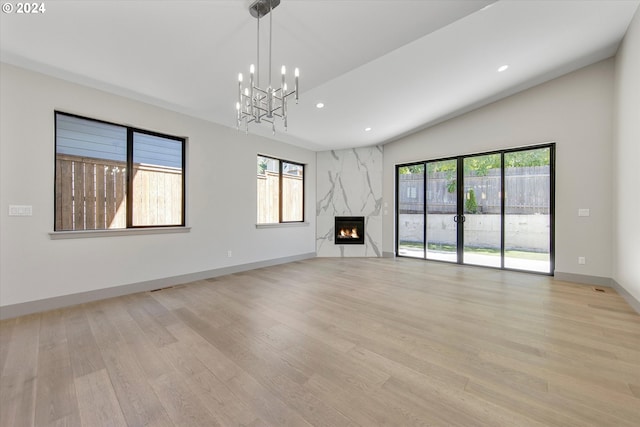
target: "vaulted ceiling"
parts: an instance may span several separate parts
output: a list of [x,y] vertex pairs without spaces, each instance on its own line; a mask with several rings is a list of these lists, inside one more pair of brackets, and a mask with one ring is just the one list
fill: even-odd
[[[268,126],[250,126],[250,132],[316,150],[356,147],[384,143],[587,65],[614,55],[640,1],[590,0],[549,1],[505,0],[283,0],[273,13],[273,73],[278,81],[280,65],[300,68],[300,103],[289,107],[289,128],[286,133],[279,125],[274,136]],[[0,57],[2,61],[132,98],[235,128],[235,106],[238,72],[248,73],[249,64],[256,62],[256,19],[249,14],[250,0],[176,1],[51,1],[44,2],[45,13],[33,14],[1,13]],[[262,75],[266,76],[266,40],[269,32],[263,32],[261,55]],[[262,19],[261,30],[268,30],[268,19]],[[322,110],[315,107],[318,101],[326,104]],[[509,65],[505,71],[497,72],[502,65]]]

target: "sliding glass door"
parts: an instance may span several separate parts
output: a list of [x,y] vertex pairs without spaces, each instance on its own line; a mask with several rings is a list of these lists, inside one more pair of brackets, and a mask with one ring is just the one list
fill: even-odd
[[462,207],[463,213],[462,227],[463,231],[463,262],[469,264],[496,267],[501,267],[501,168],[501,154],[495,153],[491,154],[463,158],[464,172],[463,178],[464,186]]
[[426,213],[427,259],[453,262],[457,262],[457,229],[455,220],[457,213],[457,159],[444,160],[426,163],[427,174]]
[[549,273],[551,266],[553,196],[552,198],[552,147],[534,149],[509,152],[504,154],[505,174],[504,182],[505,200],[504,231],[504,246],[505,250],[504,267],[509,269],[528,270]]
[[397,234],[397,255],[466,264],[553,274],[554,210],[554,144],[547,145],[429,161],[397,166]]
[[425,168],[424,163],[407,165],[398,168],[397,172],[399,201],[397,208],[397,253],[402,256],[424,258],[425,256],[425,202],[424,198]]

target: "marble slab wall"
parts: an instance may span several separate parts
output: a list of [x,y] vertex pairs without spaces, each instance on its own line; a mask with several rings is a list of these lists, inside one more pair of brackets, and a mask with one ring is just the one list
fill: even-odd
[[[317,189],[316,222],[317,226],[316,241],[317,257],[382,257],[382,213],[383,147],[377,146],[344,150],[335,150],[317,153]],[[334,241],[334,216],[365,216],[365,245],[336,245]]]

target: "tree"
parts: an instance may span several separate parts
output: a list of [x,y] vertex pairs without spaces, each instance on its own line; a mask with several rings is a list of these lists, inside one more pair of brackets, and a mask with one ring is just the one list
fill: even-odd
[[420,164],[416,164],[407,166],[403,166],[399,168],[399,173],[403,175],[408,174],[420,174],[424,173],[424,164],[422,163]]
[[476,214],[478,210],[478,208],[475,195],[473,188],[471,188],[468,193],[467,200],[466,198],[465,204],[465,208],[466,212],[472,214]]
[[268,165],[267,164],[266,160],[259,158],[258,157],[257,170],[258,174],[263,175],[264,175]]

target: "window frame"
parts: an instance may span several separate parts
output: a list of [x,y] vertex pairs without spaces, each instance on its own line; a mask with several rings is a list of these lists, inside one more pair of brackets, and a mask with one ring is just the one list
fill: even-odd
[[[282,224],[296,224],[305,223],[306,216],[305,203],[305,164],[296,161],[292,161],[258,153],[256,157],[260,157],[278,161],[278,180],[278,222],[258,222],[258,218],[256,218],[256,225],[260,227]],[[302,217],[300,220],[292,221],[283,221],[283,163],[286,163],[298,166],[302,168],[302,190],[301,201]],[[256,205],[256,215],[259,213]],[[257,193],[256,195],[256,201],[257,199]]]
[[[162,133],[136,127],[61,111],[54,109],[54,201],[53,205],[54,215],[53,234],[84,234],[91,235],[108,233],[123,234],[130,230],[159,229],[186,228],[186,152],[187,138]],[[57,186],[58,180],[56,163],[58,158],[58,116],[65,116],[102,124],[120,127],[126,130],[126,207],[125,217],[126,221],[125,227],[115,228],[102,228],[67,230],[63,229],[57,229]],[[134,134],[148,135],[177,141],[181,143],[181,217],[181,223],[174,224],[133,225],[133,200],[134,196],[133,187],[134,183],[131,174],[133,170]]]

